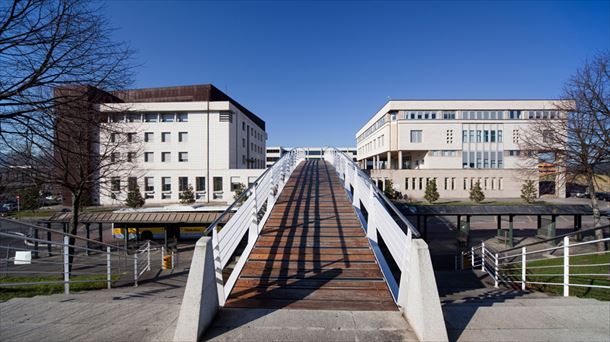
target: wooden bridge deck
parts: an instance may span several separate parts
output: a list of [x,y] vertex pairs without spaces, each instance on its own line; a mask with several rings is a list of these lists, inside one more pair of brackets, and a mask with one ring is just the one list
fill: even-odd
[[224,307],[318,309],[341,310],[397,310],[358,218],[332,165],[323,161],[303,161],[295,170],[278,199]]

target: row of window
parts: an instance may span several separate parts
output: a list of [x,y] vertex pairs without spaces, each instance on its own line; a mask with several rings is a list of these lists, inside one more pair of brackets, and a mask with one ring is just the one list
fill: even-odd
[[357,138],[357,142],[359,142],[365,139],[372,134],[378,129],[383,126],[386,121],[384,116],[378,120],[370,127],[358,137]]
[[[144,152],[144,162],[148,163],[153,162],[155,161],[154,156],[155,152]],[[166,163],[171,162],[171,152],[161,152],[161,162]],[[188,162],[188,152],[178,152],[178,162]]]
[[457,156],[457,151],[453,150],[431,150],[430,152],[430,156],[439,157],[453,157]]
[[172,112],[168,112],[156,113],[148,112],[146,113],[113,113],[108,116],[109,122],[117,123],[124,122],[128,122],[132,123],[137,122],[145,122],[149,123],[156,122],[188,122],[188,113]]
[[[484,190],[503,190],[504,186],[502,177],[463,177],[463,190],[471,190],[478,181],[483,191]],[[439,189],[440,187],[437,177],[405,177],[405,190],[425,190],[426,186],[431,180],[435,180]],[[456,190],[457,177],[444,177],[443,189],[448,191],[452,190]]]
[[[194,185],[189,181],[189,177],[177,177],[178,191],[181,192],[185,191],[191,186],[195,192],[196,199],[202,199],[205,197],[206,185],[206,177],[194,177]],[[171,199],[172,189],[172,177],[160,177],[161,183],[161,199]],[[155,177],[144,177],[144,188],[143,186],[144,197],[147,199],[155,198]],[[222,198],[223,186],[223,177],[212,177],[212,183],[214,195],[214,199]],[[120,193],[123,189],[122,181],[120,177],[111,177],[110,181],[111,191],[114,193]],[[127,177],[127,191],[134,191],[138,185],[137,177]],[[241,184],[239,177],[231,177],[231,191],[235,191]]]
[[483,143],[492,142],[503,143],[503,130],[462,130],[462,139],[463,143]]
[[463,168],[503,168],[503,151],[463,151],[462,154],[463,164]]

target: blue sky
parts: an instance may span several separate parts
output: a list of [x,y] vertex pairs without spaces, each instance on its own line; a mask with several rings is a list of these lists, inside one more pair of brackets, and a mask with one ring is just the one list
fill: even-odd
[[267,145],[304,146],[355,146],[354,134],[388,99],[555,98],[560,95],[562,85],[582,62],[597,51],[610,48],[610,1],[539,1],[484,2],[346,1],[329,2],[239,1],[210,2],[190,1],[105,1],[105,10],[112,26],[116,27],[115,38],[126,41],[137,50],[136,61],[139,65],[134,87],[149,87],[212,83],[265,120],[269,137]]

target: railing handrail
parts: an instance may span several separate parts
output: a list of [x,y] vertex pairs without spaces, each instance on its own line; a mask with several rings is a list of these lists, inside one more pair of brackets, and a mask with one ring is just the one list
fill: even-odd
[[335,147],[329,147],[337,153],[341,154],[345,158],[349,161],[351,165],[355,167],[356,172],[364,178],[371,185],[373,190],[393,212],[399,217],[403,224],[405,224],[414,236],[415,237],[421,237],[421,235],[417,229],[412,225],[400,211],[382,191],[373,183],[371,178],[364,172],[360,168],[346,153],[340,150]]
[[0,221],[22,225],[31,228],[45,231],[57,234],[61,234],[63,236],[73,237],[74,238],[81,241],[87,241],[91,243],[113,248],[123,251],[128,251],[123,247],[118,246],[110,244],[96,240],[85,238],[80,236],[57,230],[48,228],[43,226],[40,226],[14,219],[9,219],[0,217]]
[[606,229],[610,228],[610,225],[605,225],[603,226],[595,227],[576,231],[560,235],[555,236],[555,237],[542,240],[518,246],[502,250],[496,252],[499,253],[506,253],[511,251],[520,249],[523,247],[527,247],[540,244],[559,239],[563,239],[565,237],[570,237],[576,235],[594,231],[601,229]]
[[289,151],[267,168],[266,168],[264,172],[241,193],[239,197],[216,218],[204,231],[203,234],[205,236],[209,235],[210,233],[226,215],[228,213],[241,201],[243,197],[247,195],[263,178],[275,165],[284,159],[296,152],[296,148]]

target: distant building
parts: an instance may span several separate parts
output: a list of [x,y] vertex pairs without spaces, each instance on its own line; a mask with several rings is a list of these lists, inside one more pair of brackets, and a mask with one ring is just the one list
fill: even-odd
[[[109,205],[123,202],[128,191],[138,185],[147,202],[160,204],[179,201],[179,196],[189,186],[193,186],[197,202],[232,202],[234,191],[239,183],[247,185],[255,180],[264,170],[267,134],[264,121],[239,103],[210,84],[201,85],[138,89],[112,92],[113,100],[109,102],[97,102],[92,105],[101,113],[101,117],[110,125],[120,125],[128,138],[123,150],[128,160],[134,167],[133,177],[124,178],[112,176],[101,181],[110,184],[109,191],[92,191],[92,202],[96,204]],[[100,145],[109,144],[118,138],[112,134],[100,135]],[[137,140],[139,152],[132,151],[131,141],[135,150]]]
[[[437,187],[441,198],[468,198],[470,189],[478,181],[488,198],[501,197],[510,198],[519,197],[524,177],[519,159],[522,154],[519,148],[520,137],[531,120],[558,120],[563,113],[557,112],[553,100],[434,100],[424,101],[394,100],[386,103],[356,134],[358,163],[362,169],[370,170],[371,177],[382,184],[387,180],[392,180],[394,189],[410,197],[420,198],[424,196],[426,185],[430,179],[436,179]],[[535,181],[540,183],[540,194],[551,193],[565,198],[565,185],[554,178],[549,180],[548,164],[539,162],[539,174]],[[536,166],[532,170],[536,173]]]
[[[293,148],[291,147],[274,146],[276,147],[268,147],[267,150],[266,165],[268,167],[272,165],[287,152]],[[303,150],[305,150],[306,159],[320,159],[324,157],[324,147],[302,147]],[[356,148],[346,147],[340,147],[337,149],[347,154],[352,160],[356,161]]]

